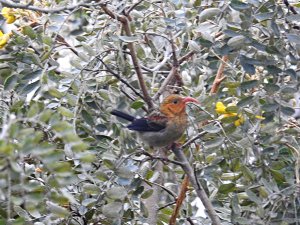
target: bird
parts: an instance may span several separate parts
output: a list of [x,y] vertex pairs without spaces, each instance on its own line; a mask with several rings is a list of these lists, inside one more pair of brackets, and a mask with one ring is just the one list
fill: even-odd
[[129,114],[115,109],[111,111],[111,114],[131,122],[127,127],[130,130],[137,132],[138,135],[142,142],[152,147],[165,147],[170,146],[177,140],[182,136],[188,125],[187,121],[186,106],[189,103],[200,103],[195,98],[189,97],[183,97],[177,94],[173,94],[166,97],[161,104],[159,110],[155,110],[148,115],[144,117],[140,118],[135,117]]

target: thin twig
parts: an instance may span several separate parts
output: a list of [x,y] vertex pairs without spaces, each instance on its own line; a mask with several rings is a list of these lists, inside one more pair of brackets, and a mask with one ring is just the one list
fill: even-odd
[[194,224],[191,218],[189,217],[188,216],[187,220],[191,225],[195,225]]
[[51,8],[43,8],[34,6],[30,4],[21,4],[15,3],[11,1],[5,0],[0,0],[0,4],[1,2],[5,7],[14,8],[25,9],[43,13],[55,13],[67,10],[72,10],[76,9],[80,7],[90,7],[100,5],[104,3],[91,3],[81,2],[75,5],[59,7],[50,9]]
[[126,12],[125,15],[128,16],[133,9],[134,11],[134,8],[138,6],[138,5],[144,1],[145,0],[141,0],[131,6]]
[[195,54],[195,51],[191,51],[189,52],[185,55],[181,57],[178,59],[178,63],[181,64]]
[[138,96],[142,99],[144,99],[144,97],[132,86],[124,79],[118,74],[113,71],[100,57],[97,57],[97,58],[106,68],[108,72],[109,72],[115,77],[119,80],[129,88]]
[[[154,106],[151,98],[148,92],[144,79],[139,61],[137,57],[135,46],[133,42],[129,43],[128,42],[128,46],[130,53],[133,65],[137,75],[139,82],[139,84],[143,94],[145,102],[147,103],[149,109],[151,110]],[[127,36],[132,36],[130,27],[129,22],[126,18],[126,22],[122,22],[124,30]]]
[[184,143],[181,147],[183,149],[187,147],[189,145],[195,141],[200,138],[207,133],[206,131],[202,131],[202,132],[198,134],[194,137]]
[[159,187],[165,191],[169,194],[175,199],[177,198],[177,197],[176,193],[175,193],[162,185],[154,182],[152,182],[140,176],[139,177],[139,178],[151,186],[151,185],[155,185]]
[[141,154],[142,154],[149,157],[151,160],[159,160],[163,162],[173,163],[173,164],[177,165],[182,166],[182,163],[174,160],[171,160],[167,158],[165,158],[154,156],[149,153],[145,151],[142,151]]
[[154,96],[153,95],[153,100],[156,101],[165,90],[167,86],[168,86],[170,82],[173,78],[174,76],[177,72],[177,68],[172,67],[172,68],[168,75],[163,82],[161,86]]
[[180,192],[176,201],[175,209],[173,211],[171,217],[169,221],[169,225],[175,225],[176,223],[176,219],[179,213],[179,210],[185,198],[186,193],[188,189],[189,180],[188,176],[185,176],[181,185],[181,187]]
[[161,206],[158,210],[158,211],[163,209],[167,207],[175,204],[176,202],[177,201],[172,201],[172,202],[165,204],[167,205]]
[[283,143],[294,152],[296,156],[295,168],[296,184],[298,184],[299,186],[300,182],[300,177],[299,173],[300,165],[300,150],[298,150],[293,146],[290,144],[286,142],[287,143]]
[[210,94],[212,94],[216,93],[219,88],[219,87],[221,83],[226,77],[224,76],[223,75],[224,70],[226,63],[228,60],[228,56],[226,55],[222,57],[222,60],[217,72],[217,74],[214,81],[212,85],[212,87],[210,91]]

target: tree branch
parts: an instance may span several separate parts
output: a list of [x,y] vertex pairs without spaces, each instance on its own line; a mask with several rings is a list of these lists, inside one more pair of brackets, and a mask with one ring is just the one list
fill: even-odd
[[4,4],[2,5],[9,8],[16,8],[30,10],[43,13],[55,13],[67,10],[73,10],[80,7],[88,7],[95,6],[103,4],[104,3],[93,3],[81,2],[75,5],[60,7],[50,9],[48,8],[42,8],[34,6],[30,4],[21,4],[15,3],[11,1],[5,0],[0,0],[0,3]]
[[134,8],[138,6],[138,5],[144,1],[145,0],[141,0],[131,6],[126,12],[125,15],[128,16],[133,9],[134,11]]
[[185,198],[185,195],[188,190],[189,179],[188,176],[185,176],[181,185],[181,187],[180,192],[176,201],[175,209],[173,210],[169,223],[169,225],[176,225],[176,219],[178,215],[180,208]]
[[189,179],[198,196],[201,200],[204,206],[207,211],[207,213],[211,220],[213,225],[221,225],[221,222],[213,206],[208,197],[201,184],[197,182],[195,174],[183,151],[183,149],[178,147],[175,145],[173,145],[172,150],[175,155],[179,161],[183,163],[182,168]]
[[161,86],[154,96],[153,95],[153,100],[156,101],[165,90],[167,86],[168,86],[170,82],[173,78],[174,76],[177,72],[177,68],[173,67],[172,68],[170,72],[163,82]]
[[212,86],[210,93],[211,94],[212,94],[216,93],[221,83],[221,82],[227,77],[223,76],[224,69],[226,65],[226,63],[228,60],[228,56],[223,56],[222,59],[222,61],[218,69],[217,74],[213,83]]
[[[140,87],[142,91],[144,98],[143,98],[147,105],[150,110],[154,107],[152,100],[149,94],[145,83],[140,64],[139,63],[136,52],[134,43],[128,43],[128,46],[130,53],[133,65],[137,75]],[[109,9],[107,8],[106,4],[101,4],[101,7],[105,13],[111,17],[111,18],[116,19],[122,23],[126,36],[132,36],[132,35],[128,18],[125,16],[119,15],[114,13]]]
[[[178,216],[179,210],[182,204],[188,190],[189,179],[187,175],[186,174],[181,185],[180,192],[178,198],[176,202],[175,209],[174,209],[171,217],[169,223],[169,225],[175,225],[176,223],[176,219]],[[204,131],[194,137],[184,143],[181,147],[181,149],[183,149],[188,146],[193,142],[201,137],[208,132]]]
[[181,57],[178,59],[178,63],[181,64],[189,58],[195,54],[195,52],[193,51],[188,52],[186,55],[185,55]]

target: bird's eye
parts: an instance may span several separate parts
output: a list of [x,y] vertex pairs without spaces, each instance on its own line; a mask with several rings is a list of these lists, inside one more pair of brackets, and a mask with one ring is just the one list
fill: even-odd
[[176,98],[174,101],[173,99],[173,104],[177,104],[178,102],[178,100]]

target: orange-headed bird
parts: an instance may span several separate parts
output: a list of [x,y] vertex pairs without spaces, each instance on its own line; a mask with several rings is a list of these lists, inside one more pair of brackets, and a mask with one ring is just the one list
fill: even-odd
[[168,146],[172,144],[182,136],[187,127],[187,123],[186,104],[190,102],[198,103],[198,101],[191,97],[183,97],[174,94],[166,97],[163,101],[160,106],[159,111],[155,111],[151,113],[146,117],[140,118],[136,118],[126,113],[116,110],[112,110],[111,114],[124,119],[131,122],[127,127],[130,130],[136,131],[142,141],[150,146],[155,147],[161,147]]

